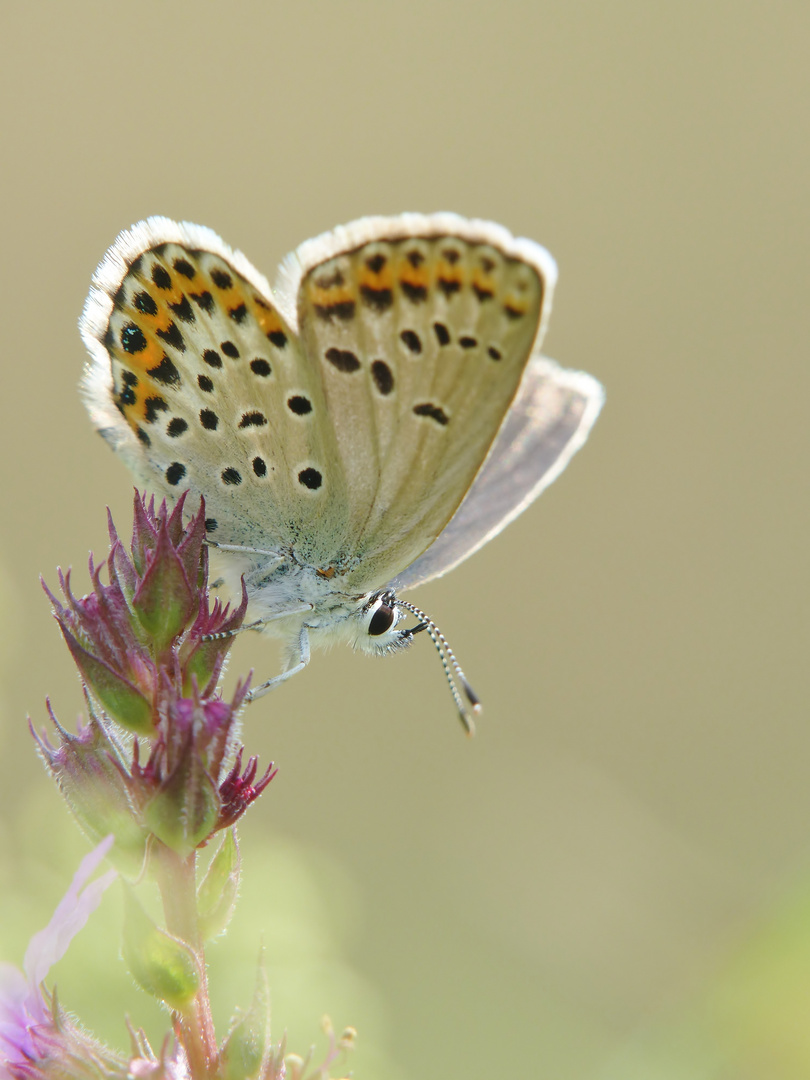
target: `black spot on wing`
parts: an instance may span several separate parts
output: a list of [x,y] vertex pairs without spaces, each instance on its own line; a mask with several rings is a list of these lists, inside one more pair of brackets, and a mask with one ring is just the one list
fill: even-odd
[[188,424],[186,420],[180,417],[175,417],[168,423],[166,431],[168,436],[174,438],[178,437],[184,433],[188,428]]
[[121,346],[126,353],[133,355],[141,352],[146,348],[147,344],[146,338],[140,328],[135,323],[129,323],[120,331],[120,338]]
[[305,468],[298,473],[298,480],[301,485],[311,490],[316,490],[322,486],[322,475],[317,469],[311,468]]
[[306,415],[312,412],[312,405],[309,399],[302,395],[294,395],[287,399],[287,407],[296,415]]
[[162,290],[166,291],[172,287],[172,281],[171,276],[165,268],[161,265],[156,263],[152,268],[151,277],[156,286]]
[[376,311],[381,313],[389,309],[393,303],[393,294],[390,288],[376,288],[366,285],[362,285],[360,289],[361,297],[366,306]]
[[155,301],[149,293],[145,291],[141,291],[136,294],[133,300],[133,306],[142,313],[152,316],[156,315],[158,311],[158,307]]
[[173,266],[176,272],[192,281],[196,274],[196,271],[192,264],[182,257],[178,257],[173,262]]
[[422,343],[417,333],[409,328],[400,332],[400,338],[412,354],[419,354],[422,352]]
[[219,268],[215,268],[211,270],[210,276],[213,282],[219,289],[226,290],[230,289],[232,287],[233,283],[231,276],[225,271]]
[[162,359],[159,364],[148,370],[148,374],[155,380],[167,386],[180,386],[181,380],[178,369],[168,356],[164,354]]
[[434,322],[433,327],[439,346],[445,346],[449,344],[451,339],[448,328],[442,322]]
[[389,365],[382,360],[374,360],[371,366],[371,373],[378,391],[385,396],[389,395],[394,389],[394,377]]
[[332,347],[326,350],[325,355],[326,359],[339,371],[345,373],[352,373],[356,371],[361,367],[360,362],[356,355],[349,350],[342,350],[335,347]]
[[164,398],[157,395],[146,399],[145,404],[145,420],[150,423],[155,420],[159,412],[168,410],[168,406]]
[[437,285],[444,295],[448,298],[460,291],[461,285],[459,280],[439,277],[437,280]]
[[183,321],[189,323],[194,322],[196,318],[188,298],[185,294],[180,302],[176,303],[170,303],[169,307],[176,316]]
[[172,486],[177,486],[181,480],[186,476],[186,469],[185,465],[179,462],[174,462],[166,468],[165,476],[168,484]]
[[239,428],[243,429],[254,426],[258,427],[267,425],[267,417],[258,410],[254,410],[243,414],[239,422]]
[[432,403],[422,403],[414,406],[413,411],[415,415],[428,418],[434,421],[441,426],[446,426],[449,422],[449,418],[442,408]]
[[412,283],[406,280],[401,280],[400,285],[402,290],[405,295],[411,302],[416,303],[424,302],[427,297],[427,289],[424,285]]
[[176,323],[172,321],[165,330],[157,329],[156,334],[165,342],[179,351],[184,352],[186,348],[186,343]]
[[210,291],[205,290],[201,292],[189,294],[191,299],[203,310],[208,313],[214,310],[215,304],[213,296]]

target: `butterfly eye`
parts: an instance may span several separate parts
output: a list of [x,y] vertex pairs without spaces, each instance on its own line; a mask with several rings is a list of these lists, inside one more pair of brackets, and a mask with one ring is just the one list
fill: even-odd
[[368,634],[371,636],[378,636],[383,634],[389,630],[393,624],[395,619],[395,609],[382,601],[373,613],[368,626]]

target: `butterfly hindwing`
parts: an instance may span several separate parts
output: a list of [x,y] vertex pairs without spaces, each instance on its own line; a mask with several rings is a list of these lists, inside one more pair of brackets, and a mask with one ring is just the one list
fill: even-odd
[[395,584],[400,589],[409,589],[440,576],[454,568],[494,537],[522,512],[559,475],[586,440],[604,402],[604,393],[600,384],[586,373],[566,370],[547,358],[537,355],[531,358],[511,407],[486,460],[456,513],[433,544],[397,578]]
[[540,327],[546,320],[556,270],[550,256],[535,245],[514,241],[503,229],[446,215],[423,218],[406,215],[399,219],[367,219],[303,246],[298,255],[301,266],[297,292],[299,334],[306,356],[320,371],[341,468],[347,478],[349,527],[354,562],[342,569],[348,582],[363,590],[383,585],[422,553],[451,518],[485,458],[517,388]]

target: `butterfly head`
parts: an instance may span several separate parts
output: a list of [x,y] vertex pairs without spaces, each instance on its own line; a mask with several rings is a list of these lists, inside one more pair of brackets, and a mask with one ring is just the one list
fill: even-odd
[[393,591],[386,590],[372,595],[358,612],[360,627],[354,642],[355,646],[363,651],[373,655],[384,655],[409,647],[415,635],[428,628],[427,622],[421,621],[414,626],[398,629],[398,624],[410,613],[398,599]]
[[[474,734],[473,714],[480,711],[480,701],[465,676],[448,642],[433,620],[416,606],[397,597],[393,590],[386,590],[372,595],[357,613],[363,629],[355,639],[355,647],[374,655],[384,655],[408,647],[417,633],[427,631],[438,653],[462,723],[468,734]],[[415,615],[419,620],[416,625],[398,630],[396,625],[409,615]]]

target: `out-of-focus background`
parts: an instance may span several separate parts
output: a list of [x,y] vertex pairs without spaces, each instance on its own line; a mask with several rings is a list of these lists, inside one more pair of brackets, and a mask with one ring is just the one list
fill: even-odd
[[[486,704],[476,741],[464,740],[429,642],[387,662],[335,650],[245,715],[244,742],[281,771],[244,826],[244,897],[229,935],[211,950],[214,995],[222,1031],[234,1006],[249,1001],[260,941],[269,957],[276,1029],[298,1050],[318,1038],[321,1013],[361,1032],[353,1067],[361,1078],[552,1076],[575,1080],[789,1080],[810,1076],[810,720],[807,690],[808,251],[810,6],[761,2],[414,2],[76,3],[6,6],[0,43],[2,94],[2,513],[0,517],[0,953],[19,964],[27,937],[44,924],[86,847],[36,760],[24,718],[45,724],[45,694],[69,727],[82,707],[78,683],[36,578],[71,563],[81,591],[88,549],[105,551],[105,504],[126,532],[132,511],[129,475],[91,429],[75,389],[85,357],[75,326],[95,265],[121,228],[153,212],[210,225],[272,278],[278,260],[305,238],[360,215],[441,208],[495,220],[546,245],[559,260],[560,280],[545,350],[565,365],[590,371],[606,384],[607,405],[590,441],[562,478],[508,531],[449,577],[413,595],[440,623]],[[159,1038],[166,1024],[114,961],[120,913],[115,889],[55,973],[61,1001],[116,1045],[125,1046],[124,1012]],[[235,647],[230,671],[275,672],[274,647],[242,638]]]

